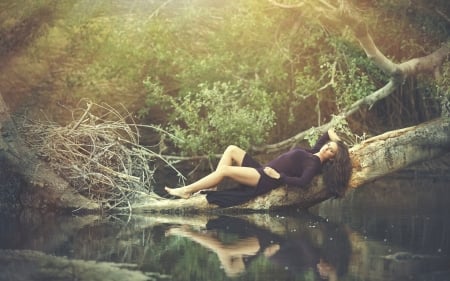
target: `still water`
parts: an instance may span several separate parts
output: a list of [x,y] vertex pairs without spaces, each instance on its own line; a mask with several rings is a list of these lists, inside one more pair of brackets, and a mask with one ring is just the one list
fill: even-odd
[[[0,232],[0,280],[233,280],[323,280],[422,280],[439,281],[450,280],[450,210],[445,182],[438,183],[428,180],[415,186],[398,184],[398,180],[390,180],[357,190],[343,201],[332,201],[323,203],[308,212],[296,210],[266,214],[214,215],[202,215],[190,216],[150,214],[116,216],[39,214],[35,211],[24,211],[18,214],[4,214],[0,217],[2,224]],[[406,194],[401,188],[407,188],[427,206],[398,206],[401,202],[393,194]],[[435,193],[435,198],[424,198],[423,194]]]

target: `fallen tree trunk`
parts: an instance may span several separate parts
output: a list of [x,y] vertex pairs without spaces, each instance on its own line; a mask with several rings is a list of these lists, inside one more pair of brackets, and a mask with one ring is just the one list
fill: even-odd
[[450,118],[442,118],[416,126],[411,127],[388,132],[369,139],[359,144],[351,149],[354,169],[350,184],[350,188],[355,188],[365,183],[416,163],[435,158],[449,152],[450,150]]
[[[446,153],[450,152],[450,118],[441,118],[434,121],[411,127],[388,132],[364,141],[350,149],[353,166],[353,173],[348,188],[353,189],[367,183],[413,164],[435,158]],[[322,178],[318,175],[307,190],[296,188],[280,187],[263,196],[258,197],[242,205],[228,208],[230,210],[264,210],[275,209],[290,206],[295,206],[306,209],[331,197],[330,193],[324,188]],[[142,197],[139,203],[135,203],[132,207],[135,212],[150,212],[169,211],[188,212],[209,211],[217,209],[215,205],[208,204],[203,194],[187,199],[162,199],[158,200]]]

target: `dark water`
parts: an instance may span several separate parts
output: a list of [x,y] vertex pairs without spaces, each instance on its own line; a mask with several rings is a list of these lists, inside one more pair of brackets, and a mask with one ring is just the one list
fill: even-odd
[[[281,213],[236,215],[232,216],[185,216],[146,214],[142,215],[101,217],[95,215],[87,216],[40,214],[34,211],[25,211],[19,214],[1,215],[0,246],[0,280],[241,280],[320,280],[325,276],[330,280],[450,280],[450,209],[447,205],[448,193],[445,181],[425,180],[404,185],[405,179],[390,179],[359,189],[344,200],[326,202],[308,212],[296,210]],[[66,265],[72,261],[82,261],[111,262],[120,268],[120,272],[89,268],[75,264]],[[414,206],[400,203],[413,201],[411,195],[421,196]],[[402,188],[408,188],[410,196],[408,201]],[[422,193],[430,193],[425,199]],[[82,272],[92,274],[85,277]],[[96,268],[102,263],[95,263]]]

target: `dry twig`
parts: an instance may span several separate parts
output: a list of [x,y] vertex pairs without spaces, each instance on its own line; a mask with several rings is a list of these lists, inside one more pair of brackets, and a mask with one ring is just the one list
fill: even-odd
[[[156,168],[155,160],[162,160],[176,170],[167,159],[149,149],[139,145],[139,134],[138,127],[132,119],[130,114],[123,115],[113,108],[107,105],[88,102],[87,109],[82,110],[78,109],[73,112],[73,121],[65,126],[50,122],[43,123],[35,122],[28,122],[24,124],[27,140],[36,150],[39,155],[45,158],[54,169],[82,194],[101,203],[105,209],[113,209],[117,207],[128,207],[131,212],[131,202],[142,194],[151,195],[153,175]],[[161,131],[156,127],[151,128]],[[178,175],[183,176],[177,171]]]

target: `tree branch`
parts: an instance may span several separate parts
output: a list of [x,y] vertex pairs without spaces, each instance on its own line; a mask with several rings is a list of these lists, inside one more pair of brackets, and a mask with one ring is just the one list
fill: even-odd
[[[325,1],[319,1],[328,8],[325,15],[323,8],[315,8],[316,12],[321,11],[318,17],[328,25],[339,26],[346,26],[350,27],[354,35],[367,55],[380,69],[391,77],[390,81],[383,87],[354,103],[338,115],[345,118],[353,114],[366,106],[370,108],[378,101],[385,98],[394,92],[397,87],[408,77],[417,75],[422,73],[434,75],[435,80],[440,77],[440,68],[443,63],[450,52],[450,41],[434,52],[426,56],[418,58],[414,58],[405,62],[397,64],[389,59],[378,49],[369,32],[366,24],[353,13],[350,8],[346,6],[344,1],[339,1],[339,9]],[[305,138],[309,130],[298,133],[299,134],[277,143],[256,147],[252,147],[251,150],[258,153],[263,153],[274,152],[287,149]],[[322,132],[333,126],[331,122],[316,128]],[[289,7],[272,0],[267,0],[273,4],[285,8]],[[296,6],[306,3],[301,2]]]

